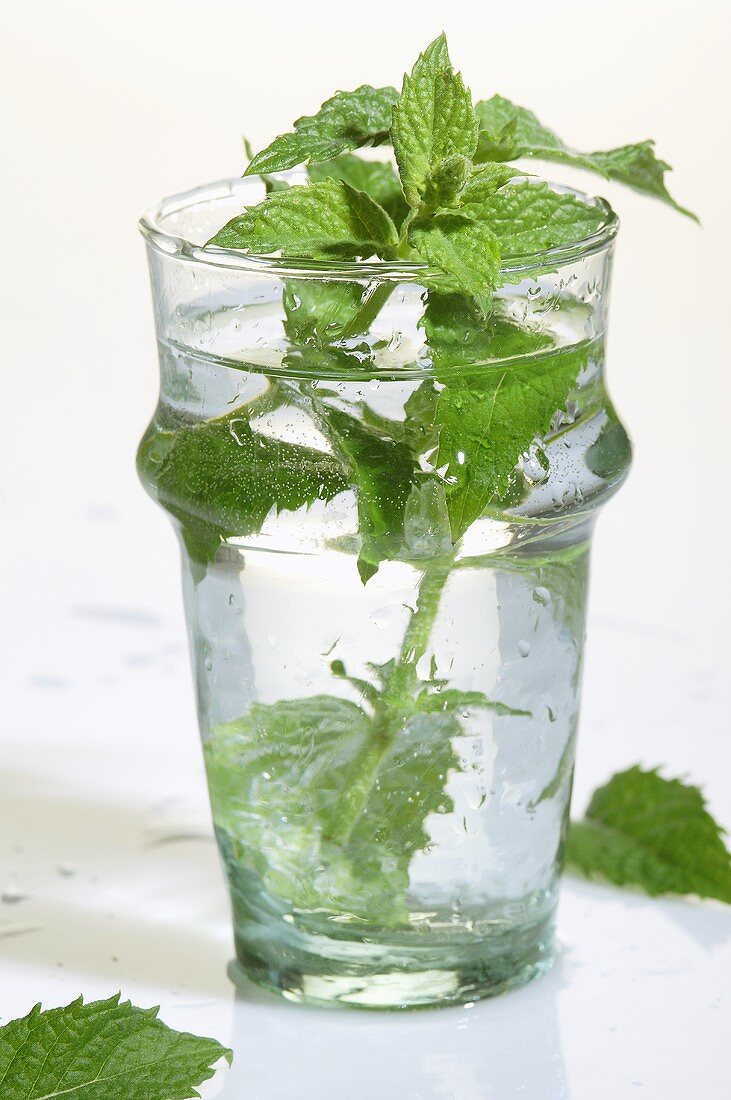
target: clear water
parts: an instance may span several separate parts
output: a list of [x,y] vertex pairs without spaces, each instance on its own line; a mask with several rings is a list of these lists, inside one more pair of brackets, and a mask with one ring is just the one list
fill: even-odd
[[[427,373],[417,325],[385,323],[366,346],[353,342],[340,375],[331,353],[324,376],[315,370],[323,349],[286,344],[278,312],[264,301],[243,314],[208,312],[198,341],[190,318],[161,346],[162,398],[141,461],[142,477],[183,528],[186,605],[214,819],[233,899],[237,955],[249,975],[293,998],[384,1008],[469,1000],[518,984],[550,965],[553,910],[569,806],[583,652],[588,550],[595,509],[627,471],[627,443],[603,392],[601,341],[567,341],[566,355],[582,354],[583,364],[570,399],[516,461],[510,489],[471,524],[454,550],[433,448],[426,439],[395,543],[382,531],[373,538],[386,557],[364,585],[358,560],[364,530],[358,504],[364,481],[340,485],[329,471],[334,447],[323,425],[323,406],[398,440]],[[271,509],[251,461],[250,440],[291,447],[322,482],[310,504],[290,507],[285,489]],[[170,447],[195,425],[218,421],[223,442],[212,460],[197,458],[176,481],[170,474]],[[233,524],[229,489],[232,476],[251,511],[263,493],[256,524],[200,554],[200,524]],[[555,370],[562,369],[560,346],[481,369],[530,371],[548,353]]]

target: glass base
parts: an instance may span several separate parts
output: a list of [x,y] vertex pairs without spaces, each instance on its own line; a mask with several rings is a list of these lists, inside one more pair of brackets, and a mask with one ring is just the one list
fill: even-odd
[[425,932],[422,943],[408,942],[423,937],[417,932],[402,935],[399,942],[389,941],[382,933],[360,939],[336,938],[304,931],[288,923],[237,922],[235,942],[238,965],[250,980],[292,1001],[321,1005],[393,1010],[463,1004],[490,997],[520,986],[548,971],[553,963],[553,921],[550,915],[533,924],[516,928],[491,929],[483,935],[475,933],[468,939]]

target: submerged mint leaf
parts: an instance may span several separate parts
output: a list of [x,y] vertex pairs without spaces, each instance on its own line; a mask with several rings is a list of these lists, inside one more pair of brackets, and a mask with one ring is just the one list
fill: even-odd
[[77,1100],[182,1100],[200,1096],[195,1087],[214,1076],[213,1065],[223,1057],[230,1065],[233,1053],[215,1040],[169,1029],[158,1017],[159,1008],[141,1009],[121,1000],[119,993],[109,999],[84,1003],[81,997],[63,1007],[44,1011],[38,1003],[28,1015],[0,1027],[0,1092],[4,1100],[52,1100],[57,1097]]
[[398,243],[398,233],[388,214],[365,193],[340,180],[328,179],[305,187],[294,187],[270,194],[260,205],[251,207],[227,223],[207,244],[214,246],[265,254],[281,251],[286,256],[307,257],[346,250],[366,258],[374,254],[389,255]]
[[524,157],[567,164],[598,173],[606,178],[617,180],[637,191],[666,202],[682,213],[696,220],[696,215],[679,205],[668,192],[664,182],[665,173],[671,170],[670,165],[656,157],[653,142],[649,140],[623,146],[603,152],[582,153],[570,148],[552,131],[541,124],[533,112],[496,94],[490,100],[478,102],[475,107],[480,123],[480,130],[475,160],[479,162],[512,160]]
[[444,35],[440,35],[420,56],[409,75],[405,75],[401,93],[393,108],[391,135],[404,193],[411,208],[418,208],[423,199],[429,178],[443,160],[457,154],[471,159],[476,149],[478,121],[472,106],[471,97],[461,78],[452,68]]
[[586,365],[586,351],[580,347],[545,353],[524,366],[517,364],[486,369],[470,378],[450,373],[441,376],[445,383],[437,404],[436,421],[440,426],[439,447],[435,464],[439,467],[446,466],[446,495],[453,541],[457,541],[493,500],[508,489],[518,460],[535,438],[548,433],[553,415],[564,408],[580,371]]
[[[338,696],[319,695],[265,705],[256,703],[244,718],[217,726],[203,744],[213,812],[225,858],[229,857],[234,873],[254,873],[261,877],[269,890],[295,907],[348,912],[361,918],[397,924],[408,917],[403,897],[408,885],[408,868],[414,853],[430,842],[424,821],[430,812],[447,812],[452,802],[444,791],[448,768],[457,766],[450,739],[460,733],[459,723],[451,716],[428,714],[410,716],[383,750],[376,720],[357,704]],[[363,806],[347,836],[340,841],[331,840],[343,791],[350,789],[375,751],[378,757],[378,783],[370,776],[363,793]],[[275,847],[270,842],[274,831],[280,840]]]
[[480,202],[466,205],[463,210],[475,219],[486,223],[499,241],[501,256],[515,257],[579,242],[598,231],[605,222],[606,215],[603,209],[580,200],[569,194],[553,190],[548,184],[523,182],[508,185]]
[[450,714],[456,717],[473,708],[487,710],[503,716],[513,716],[532,717],[532,712],[511,707],[501,702],[492,700],[483,693],[476,691],[464,691],[450,688],[435,692],[425,690],[419,693],[415,701],[416,708],[421,712]]
[[350,467],[351,478],[356,490],[361,546],[358,562],[359,573],[364,583],[376,572],[381,561],[394,559],[403,549],[405,509],[416,478],[415,463],[411,454],[402,444],[382,435],[339,410],[322,405],[322,413],[335,447]]
[[408,212],[398,176],[392,165],[386,162],[368,161],[353,154],[345,154],[329,161],[313,164],[308,167],[308,176],[314,183],[327,179],[338,179],[361,191],[365,192],[387,212],[397,227],[402,223]]
[[409,242],[420,257],[449,276],[448,282],[461,288],[476,301],[483,313],[489,312],[500,267],[500,246],[496,235],[486,221],[477,221],[458,213],[441,212],[432,218],[419,219],[411,224],[408,235]]
[[141,479],[155,498],[180,521],[188,549],[196,561],[211,561],[224,537],[258,533],[270,511],[294,510],[310,505],[318,499],[327,501],[349,487],[342,464],[332,456],[310,448],[280,441],[252,431],[247,408],[238,408],[223,417],[172,430],[151,429],[143,438],[138,454],[138,467]]
[[252,158],[245,171],[246,175],[283,171],[306,162],[328,161],[341,154],[368,144],[380,144],[387,138],[391,122],[391,109],[399,94],[391,87],[380,88],[364,85],[350,92],[339,92],[322,104],[315,116],[303,116],[295,121],[293,132],[279,136],[267,147]]
[[459,293],[441,293],[431,288],[421,323],[425,333],[428,353],[435,369],[444,382],[449,381],[441,372],[453,367],[471,367],[494,360],[503,360],[534,353],[555,346],[552,336],[544,332],[530,330],[494,311],[488,319],[483,318],[469,297]]
[[595,791],[583,821],[571,825],[566,853],[567,865],[590,877],[601,877],[619,885],[636,886],[651,895],[665,894],[696,895],[731,903],[731,857],[723,841],[723,831],[708,812],[702,793],[698,788],[677,779],[664,779],[656,769],[647,772],[636,766],[614,776],[608,783]]

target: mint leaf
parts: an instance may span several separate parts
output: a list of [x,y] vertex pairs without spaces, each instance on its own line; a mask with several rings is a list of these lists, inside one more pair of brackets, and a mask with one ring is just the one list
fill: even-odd
[[580,348],[568,348],[536,357],[524,365],[488,368],[468,379],[450,372],[440,376],[446,385],[439,395],[435,420],[440,427],[439,446],[435,464],[439,468],[446,466],[446,497],[453,540],[457,541],[472,523],[481,516],[492,500],[508,489],[518,460],[534,439],[548,433],[554,412],[564,408],[586,359],[586,352]]
[[471,300],[466,295],[455,293],[442,293],[431,288],[421,324],[425,332],[428,352],[432,363],[440,378],[448,384],[445,373],[450,367],[473,367],[494,360],[503,360],[532,354],[554,346],[553,337],[545,332],[531,331],[493,311],[489,318],[483,318]]
[[344,154],[332,160],[310,165],[308,169],[308,176],[314,182],[320,182],[326,179],[338,179],[361,191],[365,192],[387,212],[396,226],[400,225],[408,213],[408,208],[404,198],[399,179],[392,165],[385,162],[367,161],[353,154]]
[[429,178],[442,160],[456,154],[471,158],[476,150],[478,122],[472,106],[471,97],[459,74],[453,73],[444,35],[440,35],[417,60],[410,75],[405,75],[401,93],[393,108],[391,135],[404,193],[411,208],[418,208],[424,195]]
[[467,205],[473,203],[481,203],[492,196],[502,187],[517,175],[521,175],[518,169],[499,163],[487,163],[472,166],[471,173],[458,197],[458,206]]
[[351,92],[339,92],[322,104],[315,116],[303,116],[294,122],[294,132],[279,136],[266,148],[254,156],[246,168],[245,175],[282,171],[306,162],[327,161],[341,154],[368,144],[380,145],[387,137],[391,122],[391,110],[398,96],[396,90],[390,87],[380,88],[364,85]]
[[451,277],[451,281],[470,295],[485,314],[489,312],[500,267],[500,249],[498,238],[486,222],[477,222],[459,214],[441,213],[431,218],[416,221],[409,227],[408,240],[419,256]]
[[81,997],[64,1007],[44,1011],[38,1003],[27,1016],[14,1020],[0,1028],[0,1093],[4,1100],[50,1100],[62,1096],[68,1100],[178,1100],[200,1096],[195,1087],[213,1076],[212,1065],[223,1057],[231,1064],[232,1052],[214,1040],[172,1030],[157,1018],[158,1008],[142,1009],[121,1001],[120,993],[108,999],[85,1003]]
[[650,895],[666,894],[697,895],[731,903],[731,858],[722,840],[723,832],[708,812],[700,789],[676,779],[666,780],[655,770],[645,771],[636,766],[616,775],[593,795],[584,821],[571,824],[566,852],[567,863],[589,877],[601,877],[619,885],[638,886]]
[[414,458],[402,444],[381,435],[339,410],[323,406],[326,425],[334,446],[350,468],[351,479],[356,489],[361,547],[358,562],[359,573],[364,583],[376,572],[381,561],[394,559],[403,551],[405,510],[416,476]]
[[440,161],[427,179],[424,192],[424,202],[426,206],[435,208],[446,207],[454,203],[463,190],[472,169],[472,165],[468,158],[460,154],[453,154]]
[[[407,918],[404,896],[408,883],[408,866],[415,852],[429,843],[424,824],[427,814],[452,808],[444,789],[449,768],[457,765],[449,738],[462,732],[456,719],[441,715],[416,715],[407,720],[384,756],[375,722],[355,703],[338,697],[321,695],[264,705],[256,703],[244,718],[215,727],[204,746],[214,820],[231,876],[258,873],[269,891],[292,906],[350,913],[361,918],[395,925]],[[364,806],[346,840],[339,844],[330,839],[342,792],[352,787],[374,748],[379,754],[378,783],[368,787]]]
[[668,163],[656,157],[653,140],[646,140],[642,142],[623,146],[603,152],[595,152],[587,155],[595,170],[608,178],[624,184],[638,192],[661,200],[667,203],[679,212],[698,222],[697,215],[677,203],[667,190],[664,180],[665,173],[672,170]]
[[555,191],[546,183],[525,183],[509,184],[478,203],[465,205],[464,211],[472,217],[487,223],[499,242],[502,257],[516,257],[563,245],[576,243],[598,231],[605,222],[605,213],[601,208],[577,199],[572,195]]
[[598,173],[606,178],[617,180],[639,192],[665,201],[680,212],[696,220],[696,216],[678,204],[670,195],[664,183],[665,173],[671,170],[670,165],[656,157],[653,142],[648,140],[623,146],[603,152],[582,153],[570,148],[552,131],[541,124],[533,112],[517,105],[496,94],[489,100],[479,102],[474,106],[481,124],[475,161],[503,161],[527,157],[567,164]]
[[214,822],[218,831],[226,832],[223,848],[236,865],[259,875],[273,894],[302,908],[320,904],[331,890],[334,897],[344,898],[351,890],[356,901],[362,892],[354,872],[336,851],[331,872],[316,874],[322,856],[323,832],[331,820],[348,766],[368,733],[368,717],[358,704],[337,696],[320,695],[268,704],[255,703],[243,718],[216,726],[203,744]]
[[435,692],[425,690],[420,692],[415,701],[416,709],[423,713],[441,713],[457,717],[474,708],[487,710],[503,716],[517,716],[532,717],[532,712],[513,708],[498,701],[491,700],[481,692],[473,691],[463,691],[455,689],[443,689]]
[[451,714],[437,713],[417,713],[406,720],[381,764],[365,805],[352,830],[347,846],[357,871],[373,891],[388,890],[392,898],[391,906],[396,919],[407,917],[405,897],[409,886],[409,866],[414,855],[428,846],[431,840],[426,824],[429,814],[450,813],[454,806],[446,788],[449,772],[460,768],[453,746],[453,739],[461,737],[463,731],[458,719]]
[[282,442],[252,431],[247,408],[239,408],[220,418],[173,430],[160,430],[153,425],[141,442],[138,454],[138,467],[141,479],[152,495],[180,521],[187,547],[194,560],[203,564],[213,559],[220,542],[228,536],[257,533],[271,511],[296,510],[317,500],[329,500],[349,487],[341,464],[336,458],[307,447]]
[[281,251],[283,255],[304,257],[342,251],[367,257],[375,254],[389,256],[399,242],[395,226],[385,211],[366,194],[339,180],[330,179],[304,187],[293,187],[269,194],[264,201],[232,219],[209,241],[207,245],[266,254]]

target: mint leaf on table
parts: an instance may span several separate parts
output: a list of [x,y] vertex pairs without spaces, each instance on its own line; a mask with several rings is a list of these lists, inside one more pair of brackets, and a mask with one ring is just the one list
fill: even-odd
[[570,194],[555,191],[545,183],[530,183],[526,182],[507,185],[476,204],[467,203],[462,209],[482,224],[486,224],[499,244],[500,254],[504,257],[519,256],[579,242],[597,232],[605,222],[605,212],[598,206],[589,205]]
[[458,213],[443,212],[433,217],[414,221],[407,232],[409,241],[423,259],[447,275],[449,281],[471,295],[486,315],[489,311],[500,267],[500,245],[497,237],[486,221],[477,222]]
[[645,771],[636,766],[614,776],[608,783],[595,791],[583,821],[571,824],[566,851],[567,865],[587,876],[606,879],[618,885],[635,886],[652,895],[668,894],[695,895],[731,903],[731,857],[722,840],[723,832],[708,812],[700,789],[677,779],[666,780],[655,770]]
[[267,254],[280,251],[285,255],[303,257],[342,252],[367,258],[376,253],[384,258],[390,256],[398,243],[398,233],[391,219],[382,207],[365,193],[340,180],[328,179],[302,187],[293,187],[269,194],[264,201],[230,220],[207,244],[219,247]]
[[477,142],[478,121],[472,106],[471,97],[461,78],[452,68],[444,35],[440,35],[420,56],[409,75],[405,75],[401,93],[393,108],[391,135],[405,198],[412,208],[419,208],[429,180],[444,159],[456,155],[472,158]]
[[366,160],[353,154],[345,154],[328,161],[310,164],[307,170],[309,179],[314,182],[320,182],[326,179],[338,179],[361,191],[365,192],[387,212],[396,226],[400,226],[408,211],[397,173],[390,163]]
[[121,1001],[119,993],[109,999],[85,1003],[81,997],[64,1007],[46,1010],[38,1003],[27,1016],[14,1020],[0,1028],[0,1094],[4,1100],[52,1100],[57,1097],[77,1100],[182,1100],[200,1096],[195,1087],[213,1076],[212,1066],[222,1057],[231,1063],[233,1053],[215,1040],[173,1030],[158,1019],[158,1008],[142,1009]]
[[279,136],[266,148],[253,157],[246,168],[245,175],[279,172],[306,162],[326,161],[367,144],[379,144],[386,140],[391,124],[391,109],[397,98],[397,91],[390,87],[380,88],[364,85],[351,92],[339,92],[324,102],[315,116],[303,116],[295,121],[293,132]]
[[249,421],[249,410],[240,407],[223,417],[172,430],[153,430],[143,438],[138,454],[140,476],[151,492],[182,524],[183,536],[192,558],[202,564],[212,560],[222,540],[230,536],[241,536],[258,532],[271,511],[294,511],[319,499],[327,501],[349,488],[341,462],[332,456],[307,447],[282,442],[253,431]]
[[653,142],[649,140],[601,152],[584,153],[571,149],[552,131],[541,124],[533,112],[517,105],[502,96],[496,95],[488,100],[479,102],[474,106],[481,124],[475,161],[506,161],[526,157],[567,164],[598,173],[606,178],[617,180],[637,191],[668,203],[680,212],[696,220],[696,216],[678,204],[668,192],[664,182],[665,173],[671,170],[669,165],[655,156]]

